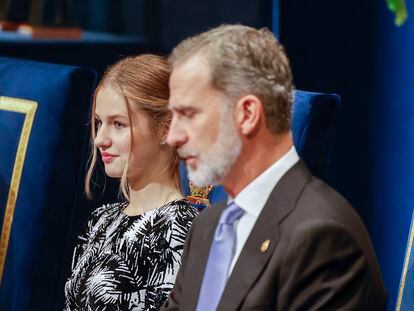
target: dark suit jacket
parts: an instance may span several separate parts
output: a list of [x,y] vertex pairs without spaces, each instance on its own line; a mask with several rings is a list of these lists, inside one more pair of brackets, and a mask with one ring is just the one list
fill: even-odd
[[[299,161],[282,178],[273,190],[254,226],[231,273],[217,310],[384,310],[386,305],[386,293],[375,254],[369,236],[360,219],[349,203],[330,187],[310,174],[303,162]],[[182,266],[178,274],[175,286],[168,300],[163,306],[164,310],[195,310],[203,275],[215,229],[224,205],[203,211],[195,221],[188,236],[182,259]],[[270,243],[266,252],[261,250],[262,243],[269,239]]]

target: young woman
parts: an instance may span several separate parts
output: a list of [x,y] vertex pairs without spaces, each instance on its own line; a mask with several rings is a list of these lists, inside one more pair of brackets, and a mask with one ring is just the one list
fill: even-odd
[[166,59],[152,55],[142,55],[121,60],[106,71],[95,92],[92,117],[91,116],[93,149],[85,186],[87,195],[91,196],[90,184],[93,171],[98,157],[102,157],[107,176],[120,178],[120,192],[124,198],[123,202],[105,205],[97,209],[89,220],[85,233],[80,236],[78,244],[75,249],[72,266],[72,273],[65,286],[65,310],[158,310],[167,297],[173,286],[178,269],[186,235],[197,212],[182,196],[179,185],[178,156],[165,142],[171,118],[171,114],[167,107],[169,94],[168,85],[170,70]]

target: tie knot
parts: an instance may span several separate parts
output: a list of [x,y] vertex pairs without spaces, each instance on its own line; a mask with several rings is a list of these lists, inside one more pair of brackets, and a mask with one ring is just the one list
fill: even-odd
[[222,224],[232,224],[238,219],[246,212],[233,201],[227,205],[222,214],[219,223]]

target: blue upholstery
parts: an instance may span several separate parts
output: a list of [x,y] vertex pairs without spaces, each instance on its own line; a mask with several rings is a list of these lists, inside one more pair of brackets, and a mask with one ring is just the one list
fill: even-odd
[[[300,156],[314,175],[322,179],[327,179],[328,173],[335,134],[336,117],[340,102],[339,96],[334,94],[324,94],[297,90],[295,94],[295,100],[292,109],[292,128],[294,144]],[[215,203],[227,199],[227,195],[222,187],[218,186],[213,188],[209,197],[211,203]],[[182,179],[181,185],[185,195],[189,195],[188,178],[186,172],[185,165],[181,164],[180,168]]]
[[[29,138],[16,204],[14,210],[11,231],[0,289],[0,310],[57,310],[62,308],[64,272],[67,267],[67,244],[72,215],[82,193],[80,181],[84,157],[87,122],[91,96],[97,76],[92,70],[60,65],[33,62],[0,57],[0,96],[26,99],[37,103],[37,108]],[[4,221],[5,201],[9,192],[12,172],[16,157],[17,144],[22,135],[24,114],[7,111],[0,109],[0,220]]]

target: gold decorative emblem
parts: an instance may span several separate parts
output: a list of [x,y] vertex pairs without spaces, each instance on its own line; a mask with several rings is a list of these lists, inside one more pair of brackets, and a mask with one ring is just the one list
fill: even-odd
[[211,191],[213,187],[214,186],[199,187],[190,181],[189,183],[191,195],[187,196],[187,200],[188,199],[190,203],[204,205],[208,207],[210,207],[210,203],[208,197],[208,196]]
[[9,191],[6,204],[3,223],[1,231],[0,244],[0,284],[3,275],[3,271],[7,254],[8,245],[11,231],[13,217],[19,189],[21,177],[23,169],[26,152],[37,107],[37,102],[20,99],[0,96],[0,110],[20,113],[25,115],[24,121],[17,150],[12,174]]
[[268,250],[270,244],[270,240],[268,239],[262,243],[260,249],[261,252],[264,253]]

